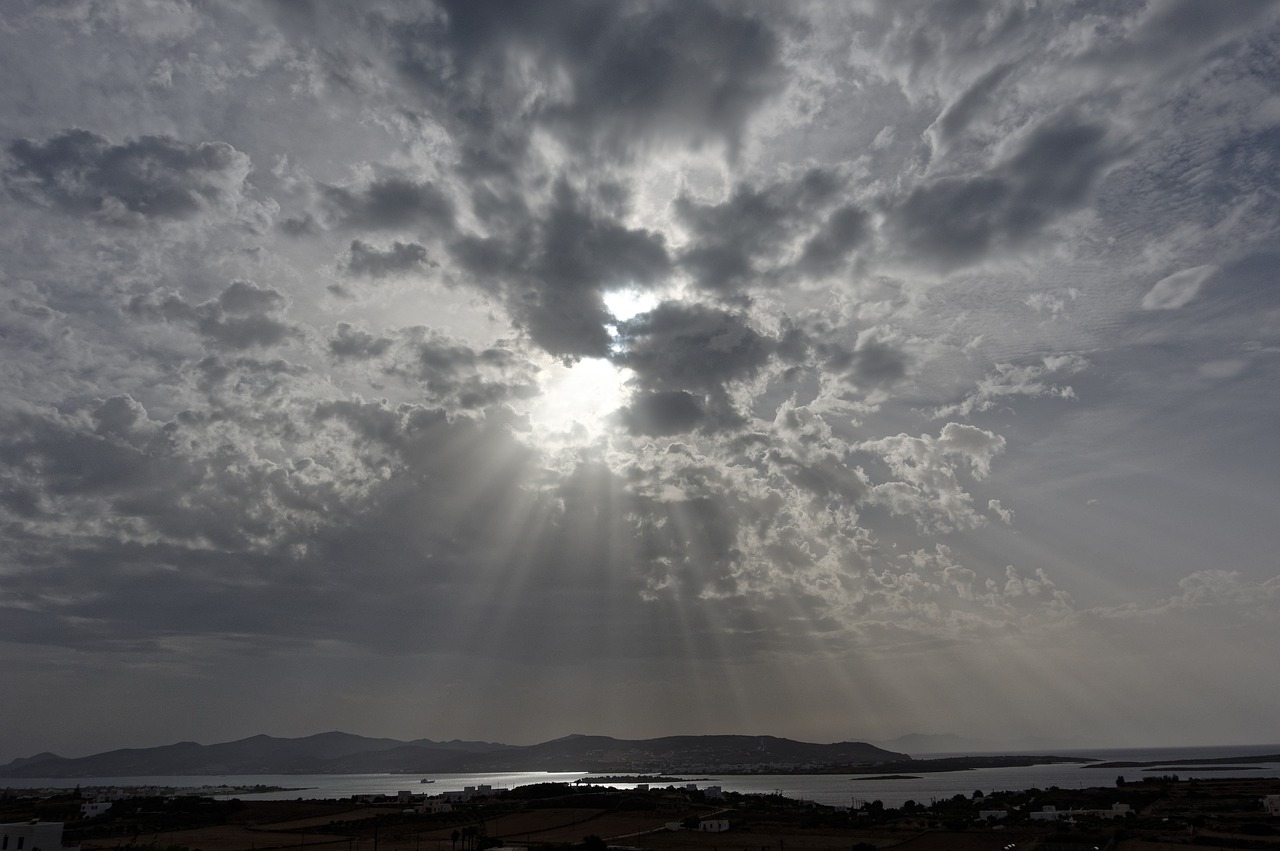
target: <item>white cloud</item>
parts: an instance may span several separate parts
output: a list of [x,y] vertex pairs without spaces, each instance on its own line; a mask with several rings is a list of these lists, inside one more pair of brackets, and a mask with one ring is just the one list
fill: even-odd
[[1009,404],[1013,396],[1073,399],[1077,396],[1072,386],[1053,383],[1045,379],[1056,374],[1072,374],[1082,372],[1089,363],[1084,357],[1072,354],[1043,357],[1040,364],[1017,365],[1009,363],[998,363],[991,372],[978,382],[977,388],[966,395],[961,401],[933,409],[929,415],[935,419],[957,416],[965,416],[990,410],[1002,403]]
[[1144,296],[1140,304],[1144,310],[1170,310],[1180,308],[1191,302],[1198,294],[1205,281],[1218,269],[1214,266],[1202,265],[1180,271],[1159,280]]
[[927,434],[916,437],[904,434],[861,443],[854,448],[876,454],[887,464],[893,479],[871,488],[871,498],[880,502],[895,513],[911,516],[923,528],[949,529],[982,526],[987,519],[974,508],[972,497],[961,483],[958,473],[964,464],[974,478],[980,479],[989,474],[992,459],[1003,451],[1006,439],[989,431],[955,422],[946,424],[936,438]]

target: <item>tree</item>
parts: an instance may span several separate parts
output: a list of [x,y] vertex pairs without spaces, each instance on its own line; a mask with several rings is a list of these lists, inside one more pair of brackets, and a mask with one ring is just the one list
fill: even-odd
[[1122,786],[1126,783],[1125,778],[1122,774],[1116,777],[1115,784],[1118,787]]

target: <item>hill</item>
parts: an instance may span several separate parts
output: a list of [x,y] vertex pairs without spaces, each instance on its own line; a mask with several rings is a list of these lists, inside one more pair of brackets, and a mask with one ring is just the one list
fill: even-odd
[[461,772],[565,770],[630,772],[683,771],[746,773],[837,771],[889,762],[909,761],[911,757],[859,742],[815,744],[768,736],[682,736],[643,740],[621,740],[603,736],[573,735],[528,747],[482,742],[437,742],[426,739],[409,742],[332,732],[301,738],[278,738],[262,735],[210,746],[189,742],[144,749],[122,749],[74,759],[45,754],[0,765],[0,776],[15,778],[54,777],[114,777],[160,775],[313,774],[336,773],[457,773]]

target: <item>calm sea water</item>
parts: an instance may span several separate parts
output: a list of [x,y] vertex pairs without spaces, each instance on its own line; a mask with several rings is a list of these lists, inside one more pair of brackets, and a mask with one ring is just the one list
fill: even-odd
[[[1108,750],[1053,750],[1054,755],[1117,761],[1161,761],[1170,768],[1147,773],[1141,769],[1100,769],[1074,764],[1045,765],[1013,768],[990,768],[916,775],[914,779],[888,779],[871,775],[681,775],[700,788],[717,784],[727,791],[750,793],[774,793],[828,805],[847,806],[857,801],[882,800],[886,806],[899,806],[909,799],[924,803],[963,794],[1055,786],[1066,788],[1113,785],[1117,773],[1132,781],[1157,773],[1175,773],[1184,778],[1261,777],[1280,776],[1280,762],[1256,761],[1222,770],[1186,769],[1179,760],[1280,754],[1280,745],[1257,746]],[[276,786],[298,791],[214,795],[259,801],[301,798],[343,798],[360,794],[393,794],[404,789],[416,794],[462,790],[463,786],[485,784],[501,789],[543,782],[570,782],[590,775],[586,772],[510,772],[506,773],[409,775],[405,774],[170,776],[72,778],[0,778],[0,788],[61,788],[117,786],[153,786],[173,788]],[[419,782],[423,777],[435,781],[428,785]],[[921,754],[925,758],[949,754]],[[632,784],[616,784],[618,788],[630,788]]]

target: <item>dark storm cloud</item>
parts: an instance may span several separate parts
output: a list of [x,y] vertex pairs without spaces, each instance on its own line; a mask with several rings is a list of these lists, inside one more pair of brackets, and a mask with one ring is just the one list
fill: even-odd
[[29,527],[23,539],[37,552],[63,547],[72,552],[89,540],[101,547],[126,546],[131,539],[157,537],[238,549],[268,530],[260,511],[264,506],[265,470],[256,461],[229,468],[225,459],[193,453],[188,439],[194,436],[192,418],[179,418],[167,423],[154,422],[132,397],[117,396],[99,402],[89,410],[88,424],[75,417],[15,413],[6,415],[0,459],[8,476],[29,483],[53,499],[50,513],[41,512],[39,525]]
[[[473,167],[503,170],[524,154],[528,134],[517,129],[522,122],[533,122],[552,131],[571,149],[620,157],[648,143],[699,144],[716,140],[735,152],[751,114],[784,87],[779,38],[768,23],[740,9],[702,2],[601,5],[587,2],[510,4],[448,0],[442,3],[443,19],[382,21],[398,71],[431,100],[446,103],[454,121],[475,145],[466,151]],[[526,97],[535,86],[543,91],[536,99]]]
[[[756,284],[766,265],[760,261],[776,260],[775,255],[816,210],[833,198],[841,183],[832,172],[814,169],[794,181],[779,182],[759,190],[747,184],[738,185],[726,201],[705,205],[683,195],[675,201],[675,213],[691,232],[691,240],[678,259],[702,288],[717,291],[731,291]],[[860,241],[864,224],[856,207],[846,207],[831,216],[820,232],[812,237],[801,263],[812,271],[826,271]]]
[[247,315],[279,311],[285,306],[286,300],[280,292],[270,287],[260,287],[250,281],[235,281],[219,294],[217,302],[226,314]]
[[673,390],[637,394],[628,405],[624,406],[618,413],[619,422],[632,433],[657,436],[671,435],[691,431],[701,424],[706,415],[700,398],[683,390]]
[[296,329],[289,324],[262,314],[251,314],[240,316],[220,316],[214,313],[207,313],[198,320],[198,330],[208,340],[222,347],[233,349],[244,349],[276,345],[297,334]]
[[770,451],[769,460],[792,484],[811,495],[816,505],[824,505],[836,499],[850,505],[855,505],[862,501],[869,489],[869,484],[860,471],[852,469],[833,453],[821,453],[812,458],[803,459],[777,449]]
[[248,158],[224,142],[189,144],[167,136],[145,136],[118,144],[87,130],[71,129],[40,143],[25,138],[12,142],[7,149],[12,164],[5,172],[5,184],[15,196],[74,214],[94,214],[111,223],[128,224],[140,219],[187,219],[205,209],[233,201],[248,170]]
[[634,370],[641,386],[664,390],[712,391],[721,389],[726,382],[752,376],[767,362],[775,347],[774,341],[751,328],[743,315],[712,307],[665,302],[654,310],[619,325],[619,351],[613,361]]
[[742,315],[713,307],[665,302],[654,310],[619,325],[612,361],[635,372],[633,383],[643,391],[619,412],[618,421],[634,434],[667,435],[698,429],[715,431],[738,428],[747,421],[731,402],[725,388],[729,383],[754,377],[776,352],[778,342],[753,330]]
[[129,313],[141,318],[190,325],[207,341],[217,347],[238,350],[277,345],[300,334],[299,328],[275,316],[287,303],[283,295],[272,287],[260,287],[249,281],[236,281],[227,287],[216,299],[193,305],[178,293],[156,293],[146,296],[136,296],[129,303]]
[[420,270],[436,264],[429,260],[426,248],[418,243],[393,242],[389,248],[382,249],[359,240],[352,240],[345,269],[351,275],[379,278]]
[[838,342],[820,342],[815,346],[819,366],[823,371],[840,375],[847,383],[864,389],[891,385],[905,377],[910,361],[908,354],[901,348],[861,335],[856,345],[851,348]]
[[80,494],[122,499],[159,483],[164,477],[161,464],[144,452],[150,440],[148,435],[136,432],[136,403],[128,397],[103,401],[90,417],[95,428],[79,430],[66,423],[28,413],[13,412],[5,414],[5,437],[0,448],[0,462],[16,480],[37,483],[40,491],[51,496],[64,497]]
[[394,376],[421,391],[430,406],[451,412],[484,410],[497,417],[504,416],[495,406],[533,398],[538,392],[537,367],[521,354],[501,344],[477,348],[434,329],[419,326],[405,328],[376,335],[346,323],[339,323],[328,343],[329,354],[337,361],[352,367],[367,363],[380,376]]
[[477,409],[517,399],[529,399],[537,394],[536,367],[510,349],[493,347],[477,350],[430,329],[409,329],[406,334],[414,360],[409,367],[413,376],[423,387],[434,404],[450,403],[464,409]]
[[[390,653],[445,650],[463,633],[478,641],[472,616],[492,604],[492,582],[517,582],[521,591],[490,628],[524,638],[491,648],[498,655],[517,659],[554,650],[564,661],[590,655],[580,637],[610,627],[627,634],[636,654],[654,652],[637,629],[653,622],[637,609],[642,580],[633,573],[632,547],[617,547],[637,534],[632,512],[639,508],[609,470],[581,468],[547,488],[529,451],[499,422],[448,414],[439,408],[341,400],[317,404],[288,423],[293,437],[320,437],[316,454],[277,465],[225,440],[234,430],[204,441],[199,432],[218,425],[193,416],[169,423],[151,422],[133,400],[117,396],[92,407],[90,419],[109,435],[73,418],[5,417],[0,457],[6,483],[24,479],[59,503],[57,513],[29,505],[26,512],[41,523],[11,537],[11,554],[31,570],[0,575],[0,592],[26,612],[1,626],[8,640],[109,651],[149,653],[166,637],[231,639],[257,651],[285,642],[337,641]],[[654,528],[651,546],[665,553],[681,548],[675,532]],[[480,352],[472,357],[434,348],[451,366],[492,357]],[[105,535],[93,516],[117,527]]]
[[647,286],[660,280],[670,266],[663,237],[656,232],[628,227],[593,205],[563,179],[555,187],[551,204],[539,219],[530,220],[514,232],[487,237],[464,237],[449,247],[454,260],[475,277],[476,286],[500,291],[506,298],[518,325],[528,331],[534,342],[553,355],[566,358],[607,356],[611,342],[607,329],[613,318],[604,303],[603,292],[613,288]]
[[834,211],[820,229],[806,242],[799,261],[800,270],[812,275],[823,275],[836,271],[844,260],[865,240],[869,233],[869,217],[866,211],[852,205],[845,205]]
[[[165,636],[230,637],[260,649],[278,641],[340,640],[390,651],[447,646],[476,604],[474,579],[508,567],[501,556],[502,530],[526,512],[547,515],[529,562],[539,570],[553,570],[583,539],[562,533],[572,520],[523,484],[532,458],[505,426],[422,406],[336,401],[283,412],[280,426],[292,441],[313,439],[314,454],[279,463],[263,459],[252,448],[266,424],[244,434],[227,422],[231,408],[212,418],[192,413],[165,423],[152,421],[133,398],[121,396],[95,402],[83,417],[0,412],[0,460],[8,503],[22,509],[28,521],[22,529],[9,526],[10,555],[30,569],[0,575],[0,596],[27,609],[28,620],[3,619],[7,639],[62,646],[146,652]],[[566,610],[576,604],[553,590],[512,616],[536,627],[554,599]],[[492,353],[439,352],[437,360],[451,359],[450,368],[494,358]],[[601,555],[617,531],[611,525],[588,557]]]
[[379,357],[387,352],[395,341],[387,337],[376,337],[368,331],[356,328],[348,323],[339,323],[334,337],[329,340],[328,345],[331,354],[340,359],[367,359]]
[[1109,138],[1108,128],[1104,124],[1082,120],[1067,112],[1041,123],[1028,133],[1010,156],[986,173],[967,177],[943,177],[925,183],[911,190],[889,213],[889,222],[902,251],[925,256],[937,264],[952,268],[977,262],[994,250],[1020,245],[1040,233],[1057,218],[1083,206],[1103,172],[1119,158],[1119,146]]
[[388,176],[373,180],[363,187],[349,187],[320,184],[318,188],[323,209],[327,218],[334,226],[380,230],[400,230],[417,226],[428,226],[441,233],[448,233],[452,228],[454,217],[453,201],[441,188],[429,181],[418,181],[398,176]]

